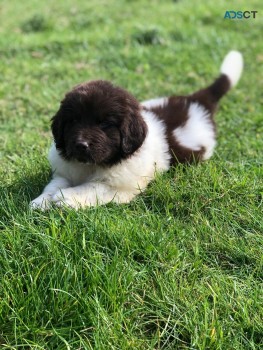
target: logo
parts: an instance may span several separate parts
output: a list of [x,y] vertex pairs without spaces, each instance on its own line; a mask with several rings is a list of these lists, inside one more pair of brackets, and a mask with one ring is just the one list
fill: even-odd
[[247,19],[254,18],[255,20],[257,12],[259,11],[234,11],[230,10],[225,12],[224,19]]

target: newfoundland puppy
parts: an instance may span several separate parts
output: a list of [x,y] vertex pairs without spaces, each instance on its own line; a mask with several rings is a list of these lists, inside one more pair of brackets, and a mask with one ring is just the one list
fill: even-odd
[[238,82],[242,72],[243,62],[241,54],[236,51],[231,51],[225,58],[222,64],[219,77],[208,87],[187,96],[174,96],[155,99],[140,103],[127,91],[114,85],[107,81],[99,80],[81,84],[77,86],[65,96],[56,115],[52,119],[52,130],[54,141],[49,153],[49,159],[53,172],[52,180],[45,188],[42,194],[31,202],[31,208],[47,209],[53,204],[59,206],[66,206],[77,208],[107,203],[112,201],[118,203],[128,203],[138,194],[145,189],[156,173],[168,170],[170,166],[179,162],[188,163],[209,159],[212,155],[216,142],[215,123],[213,117],[218,102],[223,95]]

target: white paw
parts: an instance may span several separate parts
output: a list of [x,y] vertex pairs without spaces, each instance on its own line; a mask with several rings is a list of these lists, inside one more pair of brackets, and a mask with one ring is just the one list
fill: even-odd
[[39,209],[44,211],[45,210],[49,209],[51,204],[51,195],[49,194],[42,194],[36,198],[32,201],[30,203],[30,208],[34,210]]
[[61,207],[65,206],[68,207],[78,209],[81,207],[81,203],[79,202],[78,201],[77,194],[73,191],[69,189],[64,189],[66,190],[61,190],[55,193],[52,197],[52,201],[56,206]]

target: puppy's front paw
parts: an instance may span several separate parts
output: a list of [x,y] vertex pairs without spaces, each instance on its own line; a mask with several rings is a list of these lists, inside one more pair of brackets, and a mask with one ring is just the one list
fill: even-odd
[[52,197],[52,201],[56,206],[61,207],[66,206],[72,208],[78,209],[82,206],[81,205],[78,201],[77,195],[73,190],[69,189],[64,189],[66,190],[61,190],[55,193]]
[[36,198],[32,201],[30,203],[30,208],[34,210],[39,209],[44,211],[45,210],[49,209],[51,204],[51,195],[49,194],[42,194]]

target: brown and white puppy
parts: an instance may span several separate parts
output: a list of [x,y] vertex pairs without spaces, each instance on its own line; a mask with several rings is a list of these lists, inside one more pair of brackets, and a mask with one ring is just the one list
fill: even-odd
[[171,165],[178,162],[189,163],[196,161],[209,159],[212,155],[216,143],[215,132],[215,124],[213,116],[220,98],[233,86],[237,83],[242,73],[243,61],[241,54],[236,51],[231,51],[225,58],[221,67],[221,74],[211,85],[188,96],[176,96],[153,99],[140,104],[129,92],[106,81],[101,80],[88,82],[77,86],[65,96],[56,115],[52,119],[52,130],[54,138],[54,142],[50,150],[49,159],[53,172],[53,177],[51,181],[45,188],[42,194],[31,202],[31,208],[48,209],[52,203],[58,206],[65,205],[76,208],[107,203],[111,201],[119,203],[126,203],[130,201],[139,193],[145,189],[147,185],[154,177],[156,173],[168,170]]

